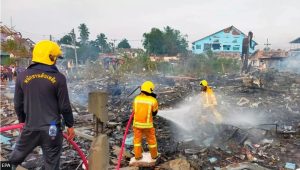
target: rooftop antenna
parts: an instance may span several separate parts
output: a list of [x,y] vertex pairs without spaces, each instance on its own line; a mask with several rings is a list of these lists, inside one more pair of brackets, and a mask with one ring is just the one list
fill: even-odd
[[266,51],[270,49],[269,46],[271,45],[268,40],[268,37],[267,39],[267,43],[263,44],[266,46],[265,49]]

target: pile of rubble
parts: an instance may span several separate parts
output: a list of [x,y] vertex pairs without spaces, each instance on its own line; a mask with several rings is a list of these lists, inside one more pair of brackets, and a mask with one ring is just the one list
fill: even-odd
[[[261,169],[295,169],[300,166],[300,106],[300,75],[285,73],[270,73],[254,73],[247,76],[231,75],[207,77],[208,81],[214,87],[219,105],[218,109],[224,116],[224,124],[216,125],[209,123],[204,126],[211,127],[204,130],[200,127],[192,132],[185,131],[176,123],[159,116],[154,119],[156,128],[159,151],[162,155],[157,162],[156,169],[218,169],[225,168],[232,169],[236,168]],[[131,106],[133,97],[138,94],[138,91],[127,97],[131,92],[145,80],[146,76],[127,75],[117,79],[107,75],[102,78],[96,78],[89,80],[73,80],[68,83],[70,96],[76,121],[75,127],[78,135],[75,139],[87,155],[94,134],[93,117],[87,110],[88,92],[98,90],[109,91],[108,111],[109,120],[106,124],[104,131],[109,137],[110,153],[110,170],[115,168],[125,128],[131,112]],[[166,77],[157,75],[149,78],[156,83],[160,110],[171,109],[192,95],[199,94],[198,79],[183,77]],[[17,122],[13,111],[12,98],[8,98],[6,94],[9,90],[6,85],[1,85],[1,126]],[[61,165],[61,169],[82,169],[82,166],[78,166],[81,162],[75,151],[65,142]],[[128,166],[129,160],[133,156],[132,131],[130,131],[126,141],[126,148],[122,164],[123,168]],[[24,164],[25,168],[40,167],[41,161],[41,152],[38,148],[27,160]],[[7,143],[1,145],[1,155],[6,158],[13,145],[17,132],[2,134],[11,140]],[[248,124],[239,122],[239,118],[249,115],[253,116],[259,120]]]

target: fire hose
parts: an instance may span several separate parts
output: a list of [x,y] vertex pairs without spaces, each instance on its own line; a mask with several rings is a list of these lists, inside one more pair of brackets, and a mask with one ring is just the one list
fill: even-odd
[[128,131],[134,114],[134,112],[132,112],[128,121],[125,132],[123,137],[121,149],[118,160],[118,163],[116,169],[119,170],[120,168],[122,158],[123,152],[125,146],[125,142]]
[[[126,127],[124,135],[122,141],[121,150],[119,154],[118,163],[116,167],[117,170],[119,170],[120,169],[122,157],[125,145],[125,143],[128,131],[129,131],[129,128],[133,118],[134,112],[132,112],[129,119],[127,124]],[[140,88],[140,86],[136,87],[127,97],[127,98],[133,94],[136,90]],[[121,104],[121,106],[123,105],[125,101]]]
[[[72,140],[68,140],[68,142],[72,145],[79,155],[82,160],[84,165],[85,165],[86,169],[87,170],[88,170],[88,163],[86,158],[84,154],[77,144],[77,143]],[[11,130],[20,129],[22,129],[24,125],[23,123],[19,123],[21,124],[16,124],[8,126],[0,127],[0,133],[3,132]],[[67,139],[67,135],[64,133],[63,132],[63,136],[66,140]]]

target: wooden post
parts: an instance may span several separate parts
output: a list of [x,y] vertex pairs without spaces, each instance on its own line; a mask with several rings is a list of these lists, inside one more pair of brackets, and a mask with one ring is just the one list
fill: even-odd
[[[96,121],[95,128],[96,133],[95,136],[99,135],[98,134],[103,132],[103,124],[108,121],[108,115],[106,105],[107,107],[107,100],[108,98],[107,93],[99,91],[97,91],[89,93],[89,100],[88,107],[88,111],[94,115],[94,120]],[[101,131],[99,131],[99,127],[101,127]]]
[[94,138],[94,139],[92,143],[88,160],[89,166],[89,170],[107,170],[109,166],[109,146],[108,139],[107,135],[103,134],[101,134]]
[[[90,152],[88,160],[89,160],[89,169],[92,170],[104,170],[108,169],[109,163],[109,147],[108,138],[106,134],[102,134],[104,129],[104,125],[108,120],[108,115],[106,105],[107,107],[107,93],[99,91],[97,91],[89,93],[88,110],[91,114],[92,112],[95,122],[95,136],[90,149]],[[101,128],[100,130],[98,129]]]

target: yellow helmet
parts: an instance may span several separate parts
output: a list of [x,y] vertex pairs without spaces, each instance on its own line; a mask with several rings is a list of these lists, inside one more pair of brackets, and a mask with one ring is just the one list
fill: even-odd
[[144,91],[148,93],[152,93],[154,91],[155,85],[150,81],[146,81],[142,84],[141,89],[141,91]]
[[[32,61],[38,63],[46,64],[47,65],[51,65],[55,64],[56,59],[62,55],[62,52],[59,45],[56,43],[52,41],[48,40],[44,40],[39,42],[34,46],[33,53]],[[51,60],[50,58],[50,54],[53,58]]]
[[205,86],[205,87],[208,86],[208,82],[206,80],[202,80],[201,82],[200,80],[200,85]]

